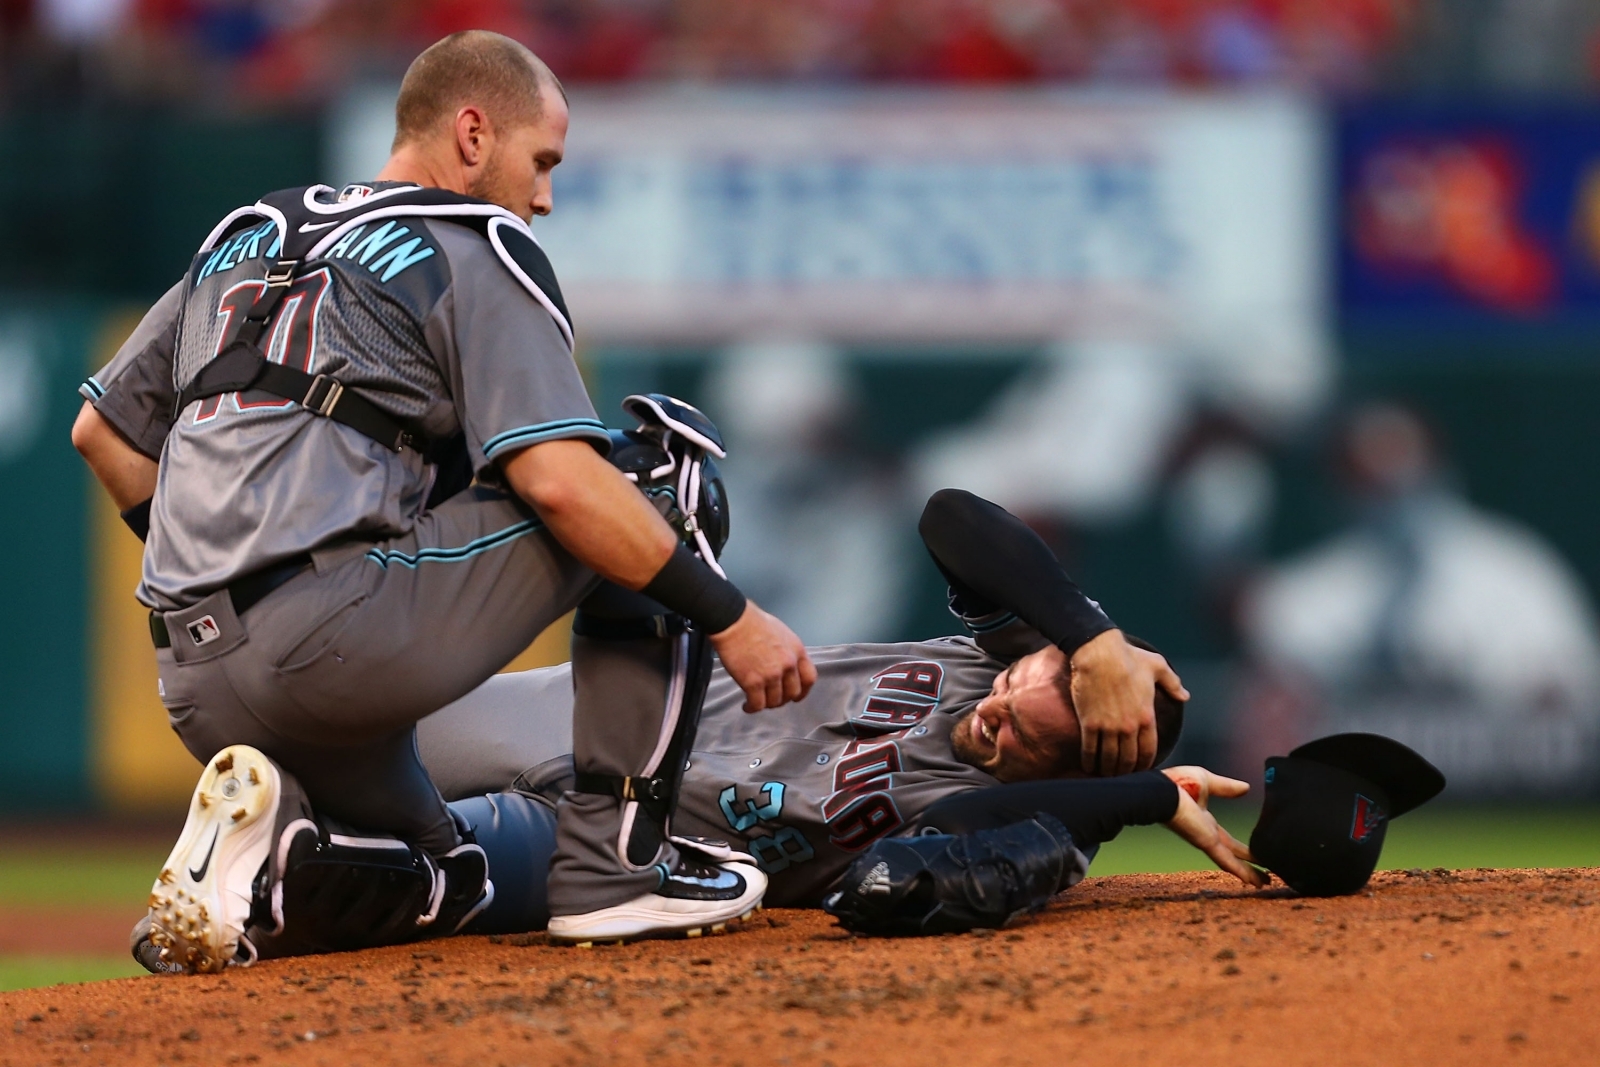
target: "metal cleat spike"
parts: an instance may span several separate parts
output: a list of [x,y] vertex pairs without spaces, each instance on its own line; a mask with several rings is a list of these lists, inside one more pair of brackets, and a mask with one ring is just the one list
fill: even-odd
[[238,822],[247,816],[247,810],[241,807],[235,811],[231,817],[234,822]]
[[712,924],[711,931],[712,934],[722,934],[726,932],[727,928],[727,923]]
[[234,762],[232,753],[222,755],[213,765],[218,773],[224,773],[232,769]]
[[204,809],[209,807],[211,803],[210,797],[205,792],[197,793],[197,801],[200,808]]
[[163,868],[157,880],[163,884],[171,884],[175,881],[175,876],[170,868]]
[[251,785],[260,785],[260,776],[257,768],[253,766],[249,770],[248,775]]
[[702,928],[692,928],[686,931],[686,937],[692,939],[699,938],[702,936],[703,932]]

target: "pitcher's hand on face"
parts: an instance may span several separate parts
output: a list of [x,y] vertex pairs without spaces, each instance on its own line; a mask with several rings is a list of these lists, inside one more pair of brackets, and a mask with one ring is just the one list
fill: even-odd
[[1161,771],[1178,786],[1178,806],[1175,815],[1166,825],[1183,839],[1207,855],[1221,869],[1236,876],[1247,885],[1261,887],[1268,884],[1268,876],[1250,864],[1254,861],[1247,846],[1233,837],[1217,821],[1206,807],[1212,796],[1235,797],[1244,795],[1250,789],[1247,783],[1215,774],[1199,766],[1182,766]]
[[734,624],[710,638],[725,670],[746,695],[745,712],[754,712],[804,698],[817,678],[816,671],[800,639],[780,620],[761,609],[752,601],[748,601],[744,612]]
[[1189,694],[1163,657],[1131,646],[1119,630],[1107,630],[1080,647],[1071,658],[1071,691],[1080,726],[1083,770],[1089,774],[1114,775],[1151,768],[1158,747],[1154,713],[1154,692],[1158,685],[1177,699],[1188,700]]

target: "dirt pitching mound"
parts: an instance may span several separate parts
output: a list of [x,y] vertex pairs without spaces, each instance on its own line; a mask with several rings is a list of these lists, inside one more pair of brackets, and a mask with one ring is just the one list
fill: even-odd
[[551,948],[542,937],[468,938],[313,959],[274,961],[219,977],[147,977],[0,995],[0,1064],[174,1063],[531,1065],[592,1064],[710,1065],[871,1064],[875,1067],[1059,1063],[1406,1065],[1473,1063],[1595,1064],[1600,1050],[1600,869],[1560,871],[1421,871],[1380,873],[1364,895],[1334,900],[1300,899],[1280,890],[1245,892],[1221,874],[1091,878],[1031,922],[998,933],[897,941],[851,938],[820,912],[766,911],[727,937],[585,949]]

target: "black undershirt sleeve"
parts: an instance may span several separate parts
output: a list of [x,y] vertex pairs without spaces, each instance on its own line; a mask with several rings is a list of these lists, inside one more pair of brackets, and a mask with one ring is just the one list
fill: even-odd
[[1041,811],[1054,816],[1066,825],[1080,849],[1104,843],[1114,838],[1125,826],[1164,823],[1174,818],[1178,803],[1177,785],[1156,770],[1109,778],[1058,779],[1005,784],[962,792],[938,800],[917,819],[918,828],[952,834],[963,834],[1006,826],[1029,818]]
[[918,525],[925,546],[952,589],[952,608],[968,619],[1003,610],[1010,611],[1070,655],[1090,639],[1116,626],[1103,610],[1077,587],[1042,539],[1017,518],[995,504],[964,490],[942,489],[930,496]]

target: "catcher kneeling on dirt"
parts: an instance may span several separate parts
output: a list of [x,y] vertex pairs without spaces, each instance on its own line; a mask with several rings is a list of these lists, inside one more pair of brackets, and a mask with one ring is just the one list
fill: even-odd
[[[1205,810],[1209,796],[1241,796],[1248,786],[1194,766],[1086,777],[1073,691],[1108,660],[1118,685],[1143,686],[1153,706],[1159,764],[1179,739],[1186,690],[1159,653],[1125,637],[1067,575],[1042,540],[1006,510],[966,492],[945,489],[929,499],[919,526],[924,542],[949,582],[951,608],[973,635],[916,642],[811,648],[819,678],[806,698],[780,716],[746,714],[743,693],[717,665],[712,671],[697,724],[658,757],[654,775],[581,783],[573,768],[573,685],[569,665],[499,676],[418,724],[421,759],[446,798],[464,837],[484,849],[493,886],[490,900],[458,930],[481,934],[541,930],[549,919],[545,882],[558,839],[555,803],[573,788],[614,789],[625,815],[661,821],[682,847],[764,872],[770,905],[827,908],[854,930],[887,933],[935,933],[1001,925],[1080,881],[1097,849],[1127,825],[1163,823],[1249,885],[1265,884],[1245,849]],[[367,947],[450,933],[424,921],[438,896],[435,878],[414,847],[320,818],[278,818],[267,859],[238,890],[251,900],[239,960]],[[252,749],[235,745],[209,763],[195,796],[192,824],[225,804],[228,784],[267,760]],[[134,933],[133,954],[151,970],[182,970],[148,939],[148,919]],[[717,485],[707,497],[716,550],[726,530],[726,501]],[[592,640],[597,621],[579,615],[574,641]],[[273,768],[286,791],[293,779]]]

